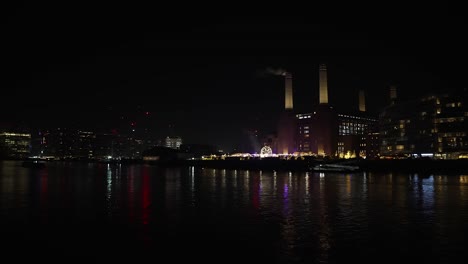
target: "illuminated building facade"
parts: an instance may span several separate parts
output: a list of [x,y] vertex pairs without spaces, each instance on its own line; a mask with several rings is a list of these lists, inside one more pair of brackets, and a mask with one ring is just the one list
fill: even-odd
[[79,130],[78,132],[77,130],[77,137],[74,143],[73,157],[79,159],[92,159],[94,156],[94,146],[95,136],[94,132],[88,131],[83,131]]
[[108,160],[110,156],[113,159],[137,159],[142,157],[142,152],[146,149],[144,140],[134,137],[136,136],[122,135],[115,131],[110,133],[104,132],[97,132],[65,128],[56,128],[54,129],[42,129],[33,133],[32,144],[32,149],[31,156],[61,160]]
[[377,157],[379,151],[378,138],[377,119],[370,118],[366,116],[365,96],[364,91],[360,90],[358,98],[359,102],[359,113],[351,115],[337,113],[332,106],[329,105],[328,100],[327,66],[321,64],[319,70],[319,104],[312,113],[297,114],[296,117],[297,126],[296,143],[298,151],[304,154],[316,154],[322,156],[326,156],[342,158],[369,157]]
[[297,140],[296,142],[299,152],[306,154],[316,154],[322,156],[335,156],[338,145],[337,143],[338,139],[338,130],[337,115],[333,109],[333,108],[327,105],[320,105],[314,113],[298,114],[296,115],[297,121]]
[[131,136],[120,135],[119,139],[120,143],[120,154],[122,159],[137,159],[142,158],[142,154],[144,150],[148,149],[150,149],[145,147],[145,141]]
[[379,150],[379,134],[377,130],[378,120],[358,115],[336,114],[331,108],[328,112],[322,111],[322,116],[319,116],[319,110],[312,113],[300,114],[296,115],[297,119],[297,144],[299,152],[306,153],[324,155],[342,158],[367,157],[374,157],[378,156]]
[[0,132],[0,156],[8,158],[24,158],[28,157],[30,153],[31,139],[31,134],[29,133],[4,132]]
[[182,138],[180,137],[169,137],[169,136],[165,138],[165,147],[175,149],[179,149],[182,144]]
[[296,115],[297,121],[297,143],[296,141],[297,147],[299,152],[306,153],[312,153],[312,140],[313,134],[311,133],[311,129],[313,125],[312,121],[312,117],[315,113],[307,113],[303,114],[298,114]]
[[361,114],[352,115],[344,114],[338,114],[338,143],[336,156],[340,158],[355,158],[359,157],[364,158],[374,158],[378,156],[378,132],[376,135],[377,130],[378,120],[376,119],[365,117]]
[[380,133],[376,130],[378,130],[378,125],[375,129],[376,131],[374,132],[370,131],[367,135],[366,139],[365,140],[365,150],[366,158],[369,159],[375,159],[380,157]]
[[44,130],[40,132],[41,141],[40,146],[40,153],[44,156],[53,157],[57,159],[69,159],[73,157],[75,149],[75,145],[77,138],[76,131],[71,129],[65,128],[61,127],[63,128],[59,128]]
[[468,153],[468,126],[467,89],[452,94],[434,95],[427,96],[416,100],[404,102],[396,102],[387,107],[380,115],[381,154],[386,156],[419,157],[432,157],[440,159],[456,159]]
[[312,113],[300,114],[296,115],[297,126],[296,127],[296,144],[298,152],[305,153],[316,154],[322,156],[332,156],[336,155],[338,131],[337,114],[332,106],[328,105],[328,92],[327,69],[326,64],[321,64],[319,67],[319,104]]

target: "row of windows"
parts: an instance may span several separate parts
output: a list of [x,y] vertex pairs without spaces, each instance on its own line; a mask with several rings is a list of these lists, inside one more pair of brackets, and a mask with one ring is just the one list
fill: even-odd
[[462,137],[467,136],[467,133],[465,132],[455,132],[451,133],[440,133],[439,136],[442,137]]
[[446,104],[446,107],[461,107],[462,105],[462,103],[460,102],[455,102],[457,103],[454,102],[452,103],[450,103]]
[[458,122],[462,122],[464,121],[464,117],[450,117],[448,118],[438,118],[434,119],[434,123],[447,123]]
[[375,119],[361,117],[353,116],[348,115],[338,114],[338,117],[351,118],[351,119],[364,120],[374,122],[378,121]]
[[8,140],[8,139],[4,141],[4,144],[10,146],[14,145],[25,146],[29,145],[29,141],[22,141]]
[[32,136],[29,134],[16,133],[2,132],[4,133],[0,133],[0,136],[11,137],[21,137],[19,138],[24,137],[29,138]]

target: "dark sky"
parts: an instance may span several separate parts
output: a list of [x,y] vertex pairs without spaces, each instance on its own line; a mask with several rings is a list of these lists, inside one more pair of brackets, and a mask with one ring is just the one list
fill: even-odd
[[293,74],[294,98],[295,109],[299,112],[309,112],[318,101],[318,65],[325,62],[328,66],[330,103],[344,113],[357,110],[357,94],[359,89],[366,90],[368,114],[376,115],[387,102],[389,84],[397,84],[399,97],[412,98],[431,91],[438,92],[466,87],[467,57],[466,24],[462,15],[441,7],[428,11],[401,13],[375,9],[372,16],[358,14],[338,15],[330,17],[304,13],[229,13],[230,7],[189,6],[182,11],[175,6],[149,6],[127,3],[118,5],[114,4],[31,3],[19,1],[3,9],[2,28],[2,90],[1,121],[49,125],[73,125],[85,127],[129,127],[130,122],[137,121],[137,130],[147,126],[159,137],[172,133],[182,136],[187,143],[212,143],[229,150],[236,145],[245,129],[259,129],[262,133],[274,132],[275,118],[284,106],[282,77],[262,74],[267,67],[282,68]]

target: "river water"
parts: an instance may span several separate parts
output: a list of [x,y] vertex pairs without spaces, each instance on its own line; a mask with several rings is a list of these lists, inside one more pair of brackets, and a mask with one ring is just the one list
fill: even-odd
[[353,261],[371,263],[391,263],[413,261],[429,263],[452,263],[464,255],[468,246],[468,187],[468,175],[387,173],[360,172],[352,174],[218,169],[196,167],[164,168],[158,166],[60,162],[51,162],[43,169],[24,168],[19,161],[0,161],[0,233],[3,242],[1,259],[12,258],[18,261],[31,257],[50,262],[95,261],[140,263],[144,261],[161,262],[246,263],[254,262],[271,263],[343,263]]

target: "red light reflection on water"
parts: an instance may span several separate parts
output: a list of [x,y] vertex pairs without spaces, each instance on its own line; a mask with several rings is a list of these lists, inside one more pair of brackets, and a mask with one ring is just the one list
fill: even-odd
[[150,200],[150,179],[148,167],[144,167],[143,170],[142,174],[143,179],[142,184],[142,223],[145,225],[149,223],[149,214],[151,201]]
[[128,195],[128,210],[129,222],[133,223],[135,220],[135,214],[134,195],[135,189],[134,185],[135,177],[135,169],[136,168],[132,167],[128,169],[128,187],[127,191]]

